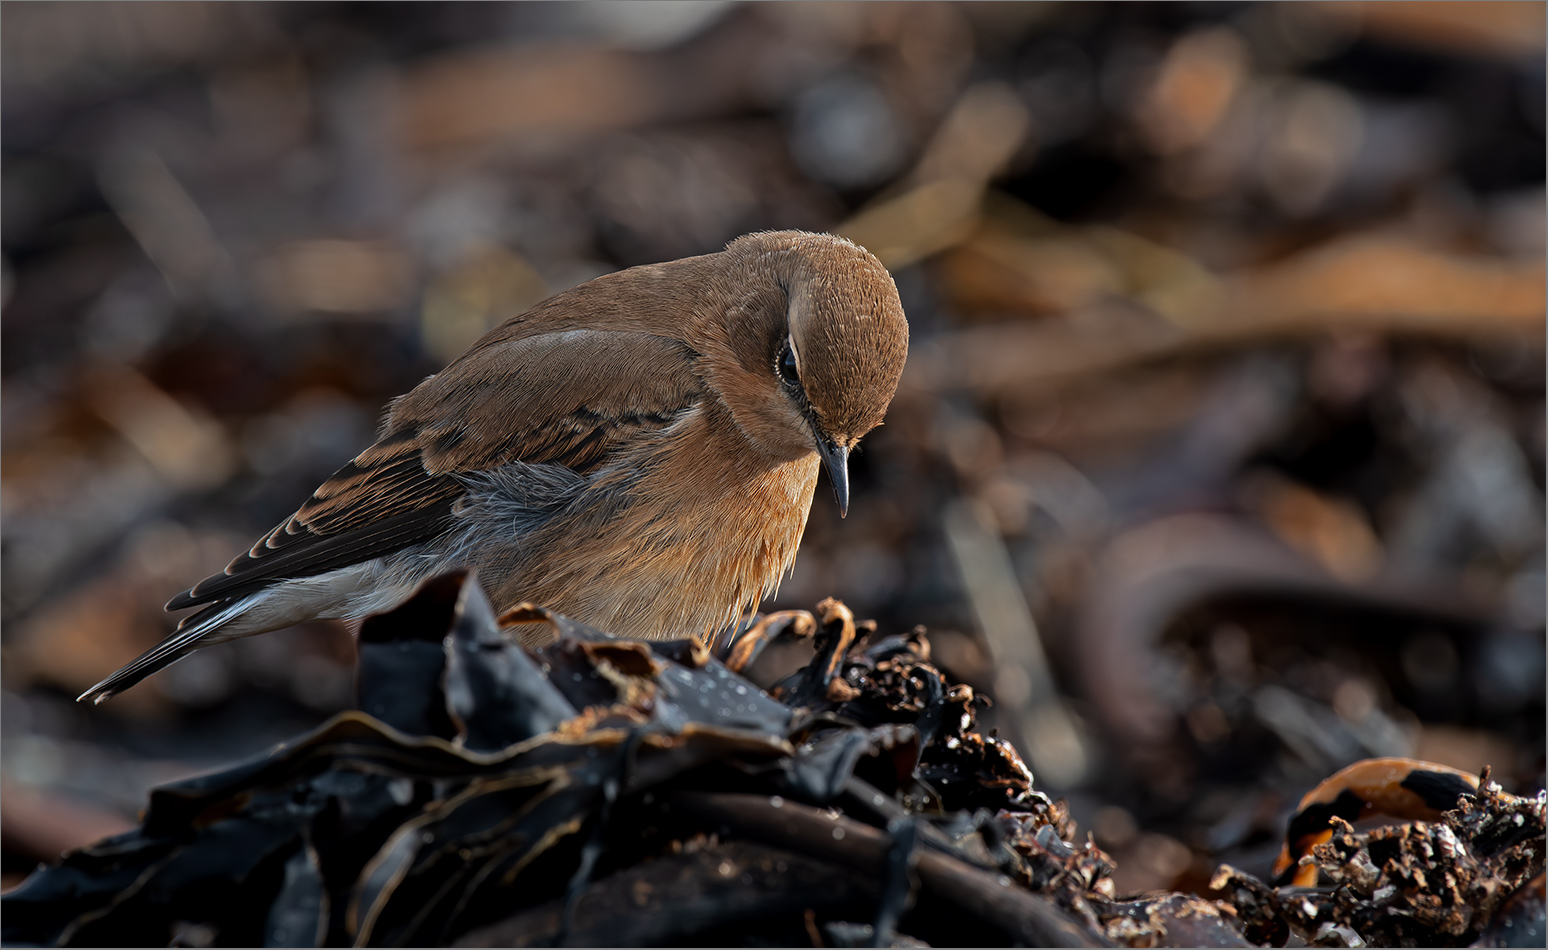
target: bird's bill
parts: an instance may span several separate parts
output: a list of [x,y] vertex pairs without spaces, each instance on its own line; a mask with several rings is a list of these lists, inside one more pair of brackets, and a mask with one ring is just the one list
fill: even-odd
[[850,450],[824,437],[819,437],[817,441],[818,450],[828,474],[842,518],[846,516],[849,502],[849,484],[847,470],[847,458]]

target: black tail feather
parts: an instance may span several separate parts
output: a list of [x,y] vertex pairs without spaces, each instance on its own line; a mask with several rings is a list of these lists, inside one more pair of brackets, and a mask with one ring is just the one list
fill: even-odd
[[240,604],[233,600],[224,600],[212,604],[182,620],[176,631],[136,659],[78,696],[78,703],[90,699],[94,703],[100,703],[170,665],[197,649],[209,634],[240,613]]

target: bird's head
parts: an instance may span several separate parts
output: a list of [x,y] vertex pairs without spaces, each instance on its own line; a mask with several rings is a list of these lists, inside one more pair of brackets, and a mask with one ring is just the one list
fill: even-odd
[[791,457],[815,450],[829,473],[842,514],[848,510],[847,454],[866,433],[880,424],[898,384],[907,357],[908,327],[894,283],[883,265],[865,249],[835,236],[786,231],[751,234],[734,241],[727,247],[728,274],[739,286],[723,325],[734,364],[715,384],[746,437],[767,451]]

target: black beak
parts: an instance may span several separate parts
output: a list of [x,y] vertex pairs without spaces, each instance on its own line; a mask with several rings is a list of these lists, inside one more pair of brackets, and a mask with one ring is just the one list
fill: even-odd
[[836,500],[840,510],[841,518],[847,516],[847,509],[849,501],[849,487],[847,471],[847,459],[850,449],[839,445],[823,436],[817,438],[817,447],[833,487]]

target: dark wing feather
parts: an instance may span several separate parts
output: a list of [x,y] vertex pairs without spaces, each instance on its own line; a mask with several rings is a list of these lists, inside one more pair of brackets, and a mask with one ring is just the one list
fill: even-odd
[[460,476],[515,462],[562,465],[581,473],[589,473],[642,433],[663,428],[701,397],[701,385],[692,365],[696,355],[679,341],[655,335],[618,331],[569,330],[479,345],[442,373],[428,379],[392,405],[381,438],[322,484],[299,510],[226,567],[168,602],[169,611],[249,594],[283,580],[320,574],[387,554],[436,537],[450,526],[454,502],[467,490]]

